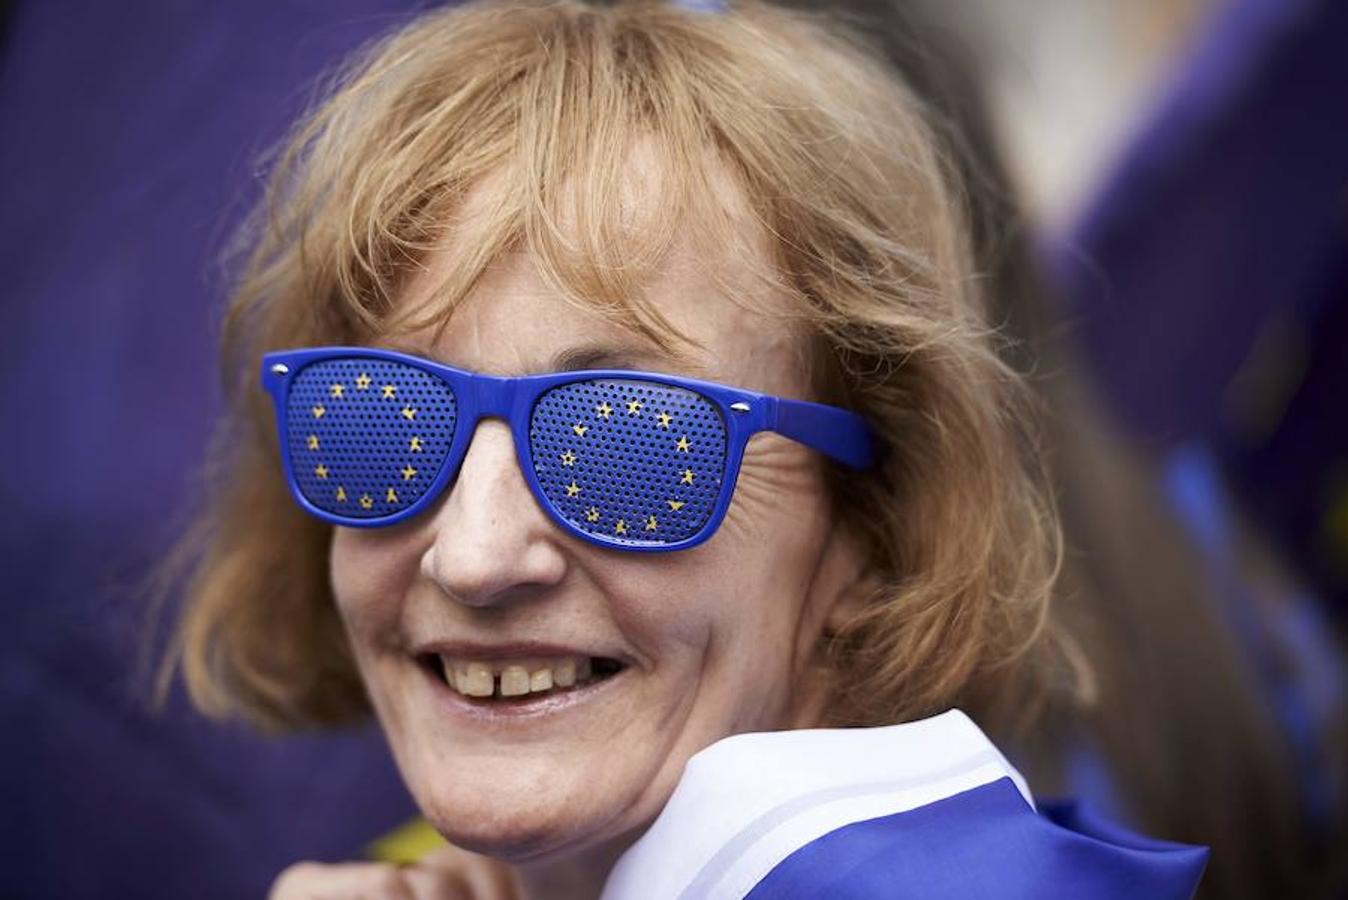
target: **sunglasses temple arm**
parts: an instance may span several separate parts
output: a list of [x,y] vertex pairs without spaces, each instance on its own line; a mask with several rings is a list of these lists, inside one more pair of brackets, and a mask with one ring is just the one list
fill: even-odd
[[776,398],[775,409],[769,425],[769,429],[827,455],[854,468],[861,469],[868,468],[874,460],[874,443],[869,429],[860,415],[838,408],[804,401]]

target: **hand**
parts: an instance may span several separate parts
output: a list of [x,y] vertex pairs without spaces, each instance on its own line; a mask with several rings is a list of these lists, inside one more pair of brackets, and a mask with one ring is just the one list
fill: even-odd
[[386,863],[359,862],[328,864],[307,861],[293,864],[282,872],[271,888],[268,900],[516,900],[517,894],[509,868],[502,863],[449,846],[439,850],[414,864],[399,866]]

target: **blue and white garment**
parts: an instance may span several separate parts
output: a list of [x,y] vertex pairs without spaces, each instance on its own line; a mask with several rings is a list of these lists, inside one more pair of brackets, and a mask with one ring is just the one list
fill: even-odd
[[860,900],[864,898],[1033,898],[1190,898],[1196,888],[1209,855],[1206,849],[1146,839],[1081,814],[1073,807],[1037,810],[1024,780],[965,713],[953,710],[925,720],[888,727],[803,730],[735,735],[717,742],[691,758],[670,800],[648,831],[621,857],[607,881],[601,900]]

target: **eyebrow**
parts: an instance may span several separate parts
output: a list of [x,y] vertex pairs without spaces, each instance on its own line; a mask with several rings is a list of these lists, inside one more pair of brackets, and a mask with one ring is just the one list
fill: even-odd
[[588,344],[563,350],[553,355],[551,363],[552,371],[570,371],[592,369],[643,369],[657,371],[668,367],[671,363],[681,371],[697,377],[707,377],[707,370],[690,356],[676,351],[668,355],[654,353],[641,348],[624,345],[598,344]]

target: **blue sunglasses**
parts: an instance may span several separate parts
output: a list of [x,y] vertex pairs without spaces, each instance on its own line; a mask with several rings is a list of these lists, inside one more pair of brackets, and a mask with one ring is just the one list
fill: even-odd
[[633,370],[581,370],[517,377],[497,377],[470,372],[399,352],[357,347],[327,347],[269,353],[263,357],[262,382],[274,399],[283,467],[293,496],[303,509],[323,520],[348,527],[390,526],[425,510],[455,478],[479,419],[491,415],[509,422],[524,478],[541,507],[569,534],[601,546],[634,551],[669,551],[694,547],[712,536],[727,511],[747,441],[759,431],[773,431],[857,469],[870,466],[873,452],[869,429],[858,414],[826,405],[780,398],[699,380]]

